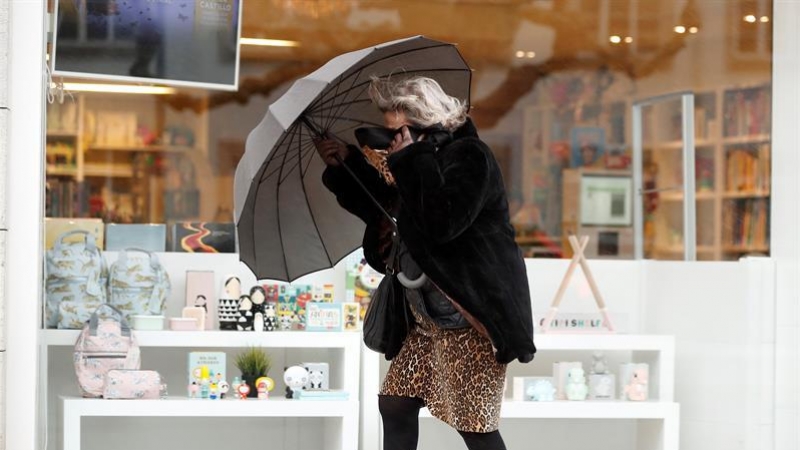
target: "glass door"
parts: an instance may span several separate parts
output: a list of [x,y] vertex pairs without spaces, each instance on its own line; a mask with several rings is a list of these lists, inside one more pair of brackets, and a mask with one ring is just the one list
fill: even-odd
[[638,101],[633,104],[633,153],[634,187],[636,194],[634,205],[634,252],[636,259],[683,260],[691,261],[697,259],[697,219],[695,164],[695,94],[686,92],[654,97]]

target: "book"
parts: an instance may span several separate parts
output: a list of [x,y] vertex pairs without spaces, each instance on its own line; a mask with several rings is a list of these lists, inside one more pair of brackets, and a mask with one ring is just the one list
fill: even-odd
[[[56,218],[45,218],[45,249],[51,249],[58,238],[66,233],[77,230],[87,231],[94,238],[97,248],[103,250],[104,234],[104,225],[101,219],[78,219]],[[76,242],[84,238],[81,235],[67,237],[67,242]]]
[[342,304],[338,303],[316,302],[309,302],[306,306],[306,331],[342,331],[343,322],[342,317]]
[[211,271],[202,271],[188,270],[186,273],[185,307],[199,307],[205,309],[205,317],[204,326],[206,330],[215,329],[214,323],[215,314],[217,310],[217,303],[215,283],[215,272]]
[[295,392],[295,399],[304,400],[330,400],[341,401],[349,399],[349,393],[345,391],[334,390],[324,391],[315,391],[302,390]]
[[226,379],[226,352],[190,352],[188,356],[188,384],[190,385],[194,382],[200,385],[204,377],[208,379],[210,383],[218,383]]
[[111,251],[117,251],[124,250],[128,248],[135,248],[155,252],[164,252],[166,249],[166,225],[162,224],[115,224],[111,223],[106,225],[105,234],[106,250]]
[[196,222],[182,222],[173,224],[171,232],[171,250],[178,252],[203,253],[236,253],[235,236],[235,223]]

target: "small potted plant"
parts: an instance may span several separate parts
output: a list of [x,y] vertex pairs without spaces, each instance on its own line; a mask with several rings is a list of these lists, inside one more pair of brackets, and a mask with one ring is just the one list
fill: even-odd
[[241,373],[242,381],[246,383],[250,388],[248,397],[257,397],[257,390],[255,384],[256,380],[261,377],[267,377],[272,363],[270,356],[263,349],[256,347],[251,347],[236,355],[235,364]]

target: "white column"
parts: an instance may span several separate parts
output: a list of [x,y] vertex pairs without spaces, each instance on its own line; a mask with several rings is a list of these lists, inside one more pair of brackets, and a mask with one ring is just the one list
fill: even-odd
[[[0,450],[5,450],[5,435],[1,432],[5,425],[5,352],[6,348],[5,333],[5,270],[6,260],[5,256],[7,227],[6,218],[6,184],[0,184]],[[7,95],[8,89],[8,72],[9,10],[7,2],[1,2],[0,7],[0,179],[6,179],[7,175],[6,168],[6,161],[8,144],[7,139],[8,99]]]
[[800,77],[800,0],[775,0],[773,14],[773,49],[772,170],[772,186],[771,243],[772,255],[776,261],[776,324],[775,411],[775,449],[780,450],[796,449],[800,447],[800,429],[797,425],[799,418],[800,404],[798,372],[798,351],[800,344],[798,300],[800,296],[800,242],[798,238],[800,205],[800,162],[797,145],[800,140],[800,85],[797,81]]
[[6,205],[7,216],[6,277],[6,298],[5,311],[9,319],[6,324],[5,384],[14,388],[6,390],[6,411],[14,411],[6,416],[5,428],[6,448],[17,450],[33,450],[39,447],[37,440],[40,436],[38,425],[38,344],[41,289],[41,263],[42,195],[43,187],[42,172],[44,103],[43,98],[43,78],[45,38],[45,0],[13,0],[0,2],[8,7],[9,28],[8,79],[8,126],[7,175],[3,179],[9,192]]

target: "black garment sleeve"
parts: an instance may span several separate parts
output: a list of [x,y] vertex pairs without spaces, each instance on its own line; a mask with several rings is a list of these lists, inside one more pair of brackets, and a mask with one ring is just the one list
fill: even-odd
[[437,152],[433,144],[422,141],[414,143],[388,157],[389,168],[396,180],[403,207],[409,212],[417,228],[429,239],[437,243],[445,243],[457,237],[471,225],[481,212],[486,201],[490,174],[490,151],[484,143],[475,138],[464,138],[450,144]]
[[[322,182],[336,197],[339,204],[348,211],[358,217],[367,224],[372,223],[383,214],[345,168],[338,166],[329,166],[323,171]],[[385,183],[380,174],[366,159],[361,151],[354,146],[348,146],[349,153],[343,162],[353,171],[364,186],[381,205],[388,211],[391,206],[391,200],[394,194],[394,189]]]

